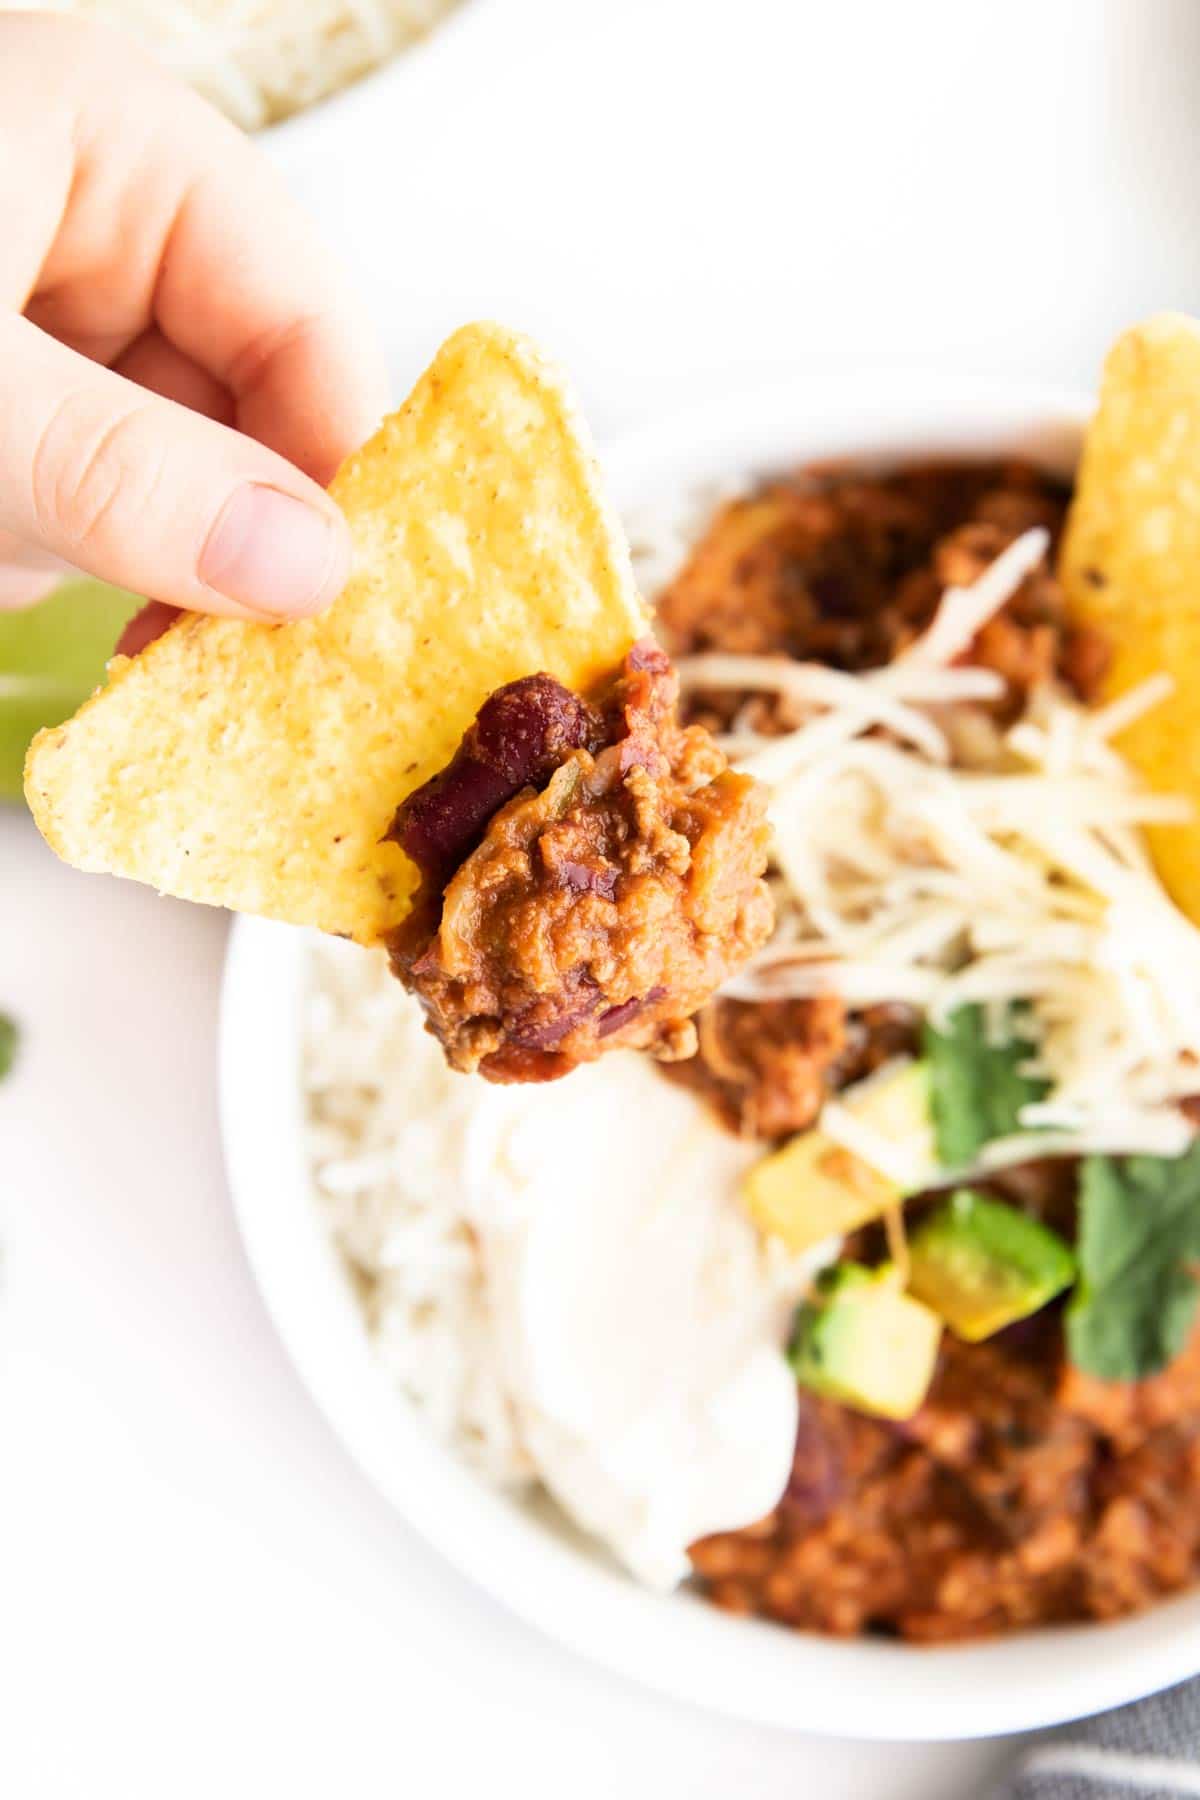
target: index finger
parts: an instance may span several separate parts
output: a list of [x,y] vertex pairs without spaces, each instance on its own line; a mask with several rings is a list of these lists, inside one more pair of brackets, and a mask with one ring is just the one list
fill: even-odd
[[[103,322],[133,320],[130,337],[153,323],[169,341],[234,395],[237,426],[324,484],[347,454],[369,436],[387,405],[387,377],[370,323],[310,221],[266,158],[237,128],[115,34],[94,30],[71,37],[62,72],[69,112],[74,112],[75,174],[44,275],[51,287],[43,303],[69,317],[85,303],[77,288],[85,286],[93,313],[121,268],[125,294],[110,296]],[[96,72],[105,61],[113,64],[111,81]]]

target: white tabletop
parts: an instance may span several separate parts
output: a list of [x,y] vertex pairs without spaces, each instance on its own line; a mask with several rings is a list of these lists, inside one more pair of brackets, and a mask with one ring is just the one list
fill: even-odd
[[[853,1746],[746,1729],[634,1691],[544,1643],[457,1578],[380,1503],[334,1443],[282,1356],[248,1276],[225,1193],[213,1102],[214,1025],[224,919],[58,866],[21,815],[0,813],[0,1000],[24,1025],[20,1067],[0,1091],[3,1380],[0,1384],[0,1791],[18,1800],[414,1794],[439,1800],[507,1779],[528,1795],[730,1796],[952,1800],[978,1793],[1008,1746]],[[889,359],[1089,381],[1104,342],[1130,317],[1199,297],[1200,12],[1182,0],[963,7],[958,0],[827,6],[759,0],[479,0],[459,26],[391,78],[273,140],[272,150],[362,280],[386,334],[401,387],[439,337],[466,317],[488,312],[538,332],[571,364],[599,429],[609,434],[673,399],[791,362],[834,361],[855,377]]]

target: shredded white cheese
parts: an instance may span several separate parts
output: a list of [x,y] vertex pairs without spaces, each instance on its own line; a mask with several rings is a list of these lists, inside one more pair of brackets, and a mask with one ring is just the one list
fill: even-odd
[[943,592],[937,614],[928,631],[899,659],[902,664],[929,664],[942,667],[967,651],[983,625],[1014,595],[1024,579],[1035,569],[1049,548],[1049,532],[1039,528],[1027,531],[1004,550],[974,583],[965,588],[952,586]]
[[785,735],[763,738],[736,721],[728,747],[770,790],[781,917],[775,937],[725,991],[743,1000],[837,992],[853,1005],[902,1000],[940,1020],[962,1003],[1028,1001],[1037,1044],[1035,1063],[1050,1091],[1021,1121],[1045,1135],[992,1146],[995,1159],[1089,1150],[1178,1154],[1192,1134],[1177,1102],[1200,1091],[1200,932],[1177,910],[1157,880],[1140,835],[1142,826],[1190,819],[1187,802],[1147,791],[1110,743],[1111,738],[1171,689],[1169,676],[1157,677],[1095,713],[1056,685],[1036,691],[1020,721],[1002,732],[979,704],[1004,690],[1000,677],[985,669],[951,666],[1046,553],[1047,534],[1032,530],[1016,540],[970,588],[948,590],[928,631],[886,669],[855,675],[780,659],[709,654],[680,662],[685,685],[783,694],[800,722]]

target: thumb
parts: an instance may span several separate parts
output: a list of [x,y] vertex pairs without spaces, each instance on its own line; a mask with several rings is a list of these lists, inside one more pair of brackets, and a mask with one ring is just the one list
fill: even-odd
[[0,319],[0,527],[103,579],[184,608],[233,616],[277,619],[312,614],[336,598],[349,572],[350,546],[346,523],[328,494],[264,445],[149,392],[68,349],[17,315]]

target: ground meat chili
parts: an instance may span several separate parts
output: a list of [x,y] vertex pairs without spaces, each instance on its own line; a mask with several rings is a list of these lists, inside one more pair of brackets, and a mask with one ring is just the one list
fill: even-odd
[[[792,1477],[774,1513],[750,1528],[705,1539],[691,1550],[699,1586],[722,1608],[842,1636],[872,1633],[932,1644],[1043,1623],[1115,1616],[1144,1607],[1200,1578],[1200,1338],[1162,1374],[1140,1384],[1103,1384],[1072,1369],[1064,1359],[1060,1308],[1056,1305],[976,1346],[945,1336],[932,1392],[916,1416],[900,1424],[866,1416],[803,1391]],[[1025,529],[1041,524],[1058,539],[1069,493],[1026,464],[917,465],[883,477],[824,468],[775,481],[724,509],[659,602],[660,631],[672,653],[784,654],[854,671],[886,664],[929,623],[945,584],[969,582]],[[699,1055],[665,1072],[698,1090],[730,1127],[769,1145],[813,1124],[827,1096],[916,1045],[919,1019],[905,1006],[849,1010],[834,996],[756,1004],[719,999],[699,1014]],[[970,654],[1006,677],[1001,718],[1019,714],[1030,686],[1054,672],[1087,700],[1105,674],[1106,647],[1095,635],[1070,627],[1049,558],[980,635]],[[1007,1171],[991,1184],[1007,1199],[1072,1235],[1076,1171],[1065,1159]],[[768,734],[797,724],[780,698],[716,691],[688,694],[684,717],[723,731],[734,721]],[[871,1262],[885,1252],[876,1227],[848,1244],[848,1252]]]
[[[1070,626],[1052,564],[1069,497],[1069,489],[1026,463],[917,464],[884,476],[816,467],[773,481],[722,508],[678,575],[656,602],[659,632],[675,657],[704,652],[783,655],[853,671],[886,665],[929,625],[946,585],[968,585],[1024,531],[1041,526],[1051,533],[1051,553],[975,640],[971,659],[997,670],[1008,684],[1001,715],[1016,716],[1032,686],[1056,671],[1085,700],[1095,692],[1106,670],[1107,648],[1095,632]],[[703,1094],[729,1126],[757,1139],[780,1140],[812,1124],[829,1094],[914,1046],[918,1020],[907,1008],[888,1006],[850,1016],[834,995],[753,1005],[719,999],[697,1019],[701,1054],[672,1071],[679,1080]],[[779,695],[697,689],[686,696],[684,718],[722,732],[738,721],[765,735],[791,729],[799,722]]]
[[609,690],[585,701],[542,673],[502,688],[485,703],[449,766],[401,805],[390,832],[423,871],[413,913],[389,944],[393,969],[421,1001],[451,1066],[499,1081],[549,1080],[611,1048],[639,1048],[662,1058],[689,1056],[696,1046],[692,1015],[770,933],[773,907],[763,878],[768,846],[764,792],[750,777],[733,771],[705,729],[677,722],[678,681],[665,653],[648,640],[634,647]]
[[725,1609],[846,1637],[868,1632],[930,1643],[983,1636],[1036,1624],[1115,1616],[1143,1608],[1200,1577],[1200,1340],[1162,1374],[1130,1386],[1097,1382],[1064,1364],[1057,1316],[1053,1309],[982,1344],[966,1345],[946,1335],[932,1391],[918,1415],[902,1424],[881,1421],[804,1393],[792,1477],[776,1511],[748,1530],[714,1536],[692,1547],[692,1562],[711,1599]]
[[[880,478],[853,471],[810,469],[765,485],[723,507],[681,571],[657,601],[658,633],[673,656],[709,651],[788,656],[854,672],[887,664],[929,624],[945,585],[968,582],[1024,531],[1041,525],[1057,543],[1070,493],[1064,485],[1023,463],[920,464]],[[1105,673],[1105,648],[1094,633],[1068,624],[1063,597],[1049,560],[1031,575],[1002,614],[980,634],[971,658],[1006,675],[1015,708],[1033,681],[1056,668],[1086,697]],[[789,729],[795,722],[779,698],[724,691],[688,694],[686,717],[723,730],[735,716],[757,731]]]

